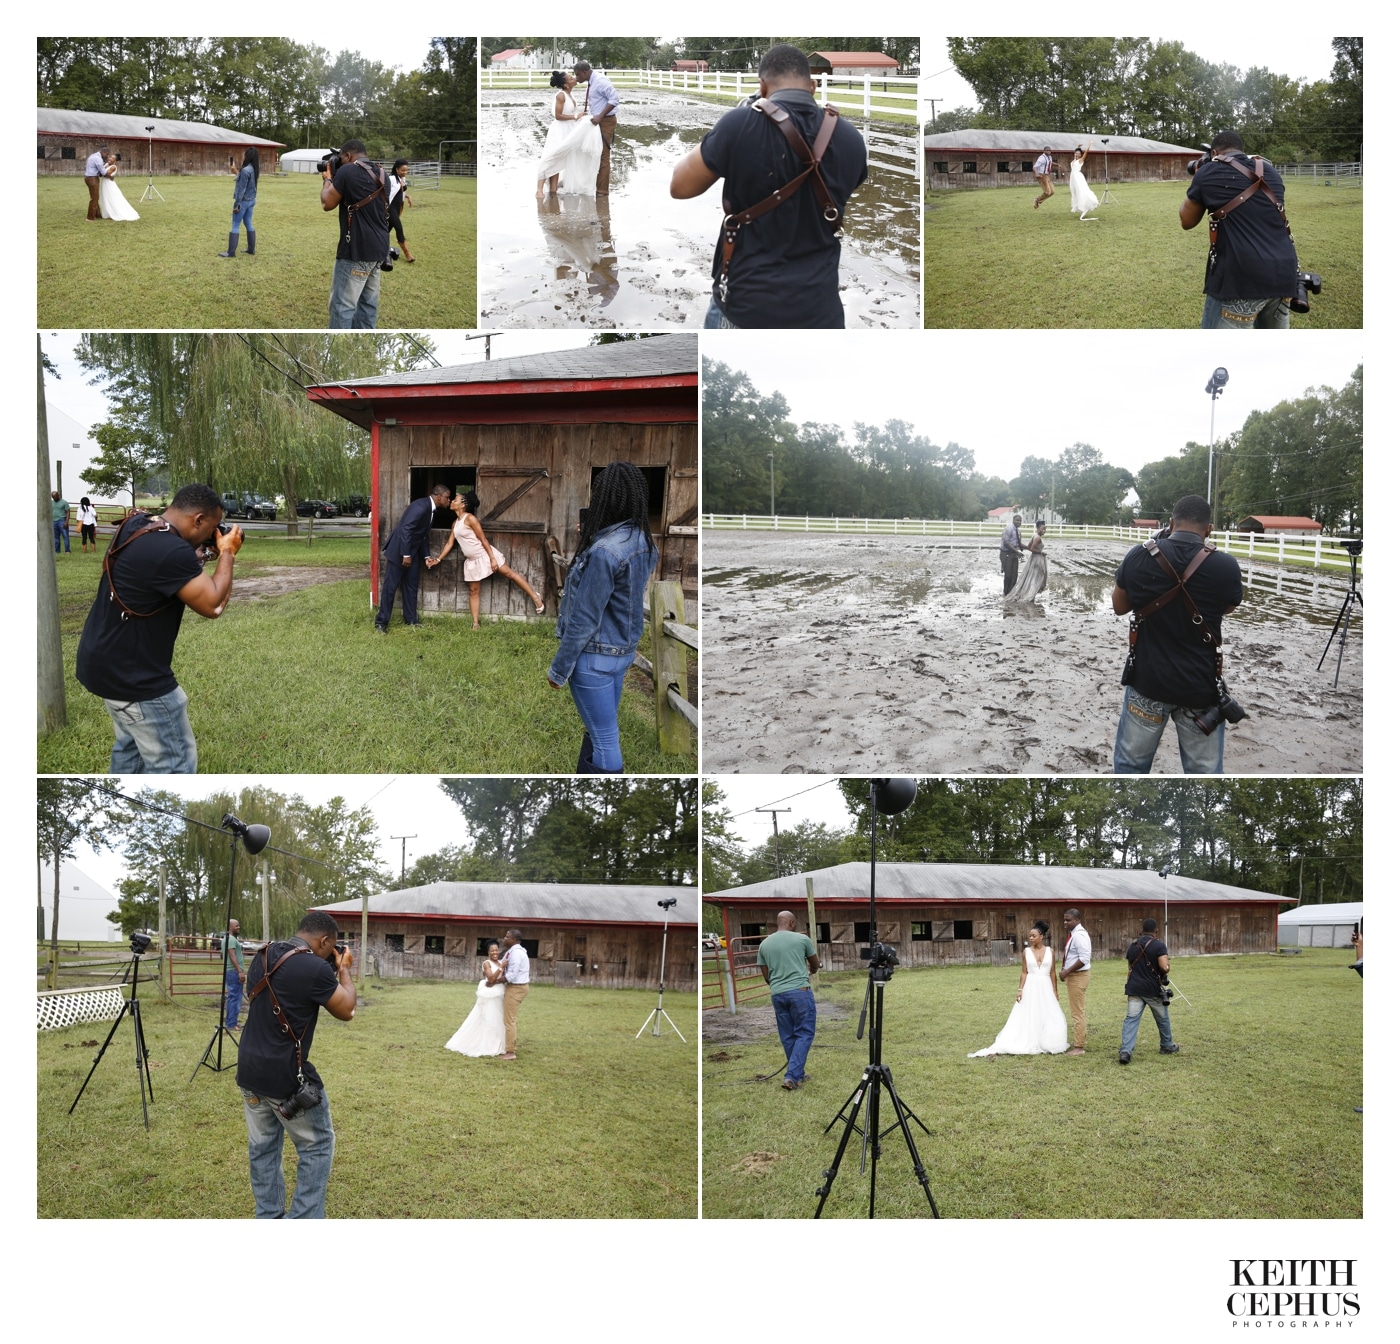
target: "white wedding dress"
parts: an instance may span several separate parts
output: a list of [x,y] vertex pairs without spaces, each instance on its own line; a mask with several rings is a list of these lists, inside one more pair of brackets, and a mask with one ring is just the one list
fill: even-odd
[[[559,175],[558,193],[574,195],[595,195],[603,142],[601,130],[589,118],[561,121],[553,117],[551,100],[549,125],[540,161],[537,167],[537,182],[543,182],[555,174]],[[564,93],[564,111],[571,117],[577,113],[577,106],[571,94]]]
[[1083,171],[1084,159],[1070,161],[1070,212],[1080,214],[1082,222],[1099,204],[1099,200],[1090,187]]
[[1005,1025],[991,1046],[969,1054],[968,1058],[1004,1054],[1064,1053],[1068,1047],[1067,1025],[1051,977],[1054,959],[1051,949],[1043,947],[1043,960],[1037,965],[1032,948],[1027,948],[1024,953],[1027,975],[1020,1001],[1015,1003]]
[[101,180],[99,191],[99,208],[101,217],[118,221],[132,221],[139,220],[140,216],[127,200],[114,178],[104,176]]
[[1034,600],[1047,587],[1048,565],[1043,547],[1032,552],[1013,589],[1005,598],[1006,603],[1026,603]]
[[489,960],[482,963],[483,977],[478,986],[475,1006],[463,1024],[447,1043],[445,1048],[473,1057],[501,1055],[505,1052],[504,1003],[505,985],[504,978],[494,985],[488,985],[486,977],[489,968],[503,970],[502,966],[494,965]]

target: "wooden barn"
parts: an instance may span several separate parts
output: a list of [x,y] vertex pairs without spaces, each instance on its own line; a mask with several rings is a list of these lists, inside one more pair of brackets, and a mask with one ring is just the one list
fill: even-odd
[[896,76],[899,72],[899,63],[893,58],[881,52],[844,52],[829,51],[809,53],[809,67],[813,75],[826,75],[836,78],[875,76]]
[[[500,940],[508,927],[520,928],[531,963],[532,981],[603,988],[656,988],[659,982],[665,915],[658,901],[674,898],[679,902],[670,909],[666,954],[666,988],[692,992],[697,988],[698,906],[694,887],[630,886],[567,883],[439,882],[369,897],[367,964],[381,977],[477,981],[488,943]],[[362,919],[361,902],[354,900],[317,907],[333,915],[358,954]]]
[[[1140,931],[1142,918],[1153,917],[1165,928],[1172,956],[1272,952],[1276,949],[1278,911],[1294,899],[1175,875],[1164,879],[1152,871],[1062,866],[884,863],[877,866],[877,940],[898,946],[901,966],[1014,962],[1035,919],[1050,924],[1052,945],[1063,948],[1063,911],[1076,906],[1092,939],[1095,958],[1116,960]],[[722,911],[726,936],[742,945],[775,930],[778,911],[792,910],[802,931],[808,932],[807,878],[811,878],[817,928],[816,941],[823,970],[860,970],[859,948],[869,943],[869,863],[851,862],[816,871],[706,894],[704,900]]]
[[[640,466],[649,484],[652,530],[661,554],[654,578],[682,583],[690,616],[698,594],[697,509],[698,352],[695,334],[671,334],[639,340],[362,379],[309,388],[311,400],[371,431],[372,601],[377,603],[382,548],[407,505],[440,481],[455,491],[473,488],[480,497],[482,527],[512,568],[526,575],[554,614],[568,561],[574,552],[580,509],[588,507],[592,478],[614,459]],[[421,575],[420,610],[468,612],[468,590],[460,563],[448,562]],[[482,614],[533,616],[525,595],[512,583],[488,580],[481,588]],[[432,547],[444,545],[454,516],[444,508],[435,519]]]
[[950,189],[1035,185],[1033,166],[1045,146],[1049,146],[1058,169],[1051,180],[1067,189],[1070,157],[1076,146],[1092,143],[1087,174],[1092,187],[1103,185],[1106,170],[1109,182],[1187,181],[1186,162],[1199,157],[1203,151],[1139,137],[1109,136],[1105,145],[1103,136],[1057,132],[970,129],[924,136],[926,182],[929,189]]
[[145,176],[149,169],[157,176],[230,174],[230,166],[240,166],[246,147],[255,146],[259,152],[260,172],[276,172],[279,143],[229,128],[204,123],[167,120],[151,117],[42,108],[38,109],[38,174],[82,176],[87,157],[100,147],[108,147],[122,155],[119,173],[125,177]]
[[1234,531],[1287,536],[1315,536],[1323,531],[1322,525],[1313,519],[1305,516],[1286,516],[1254,515],[1241,520],[1235,525]]

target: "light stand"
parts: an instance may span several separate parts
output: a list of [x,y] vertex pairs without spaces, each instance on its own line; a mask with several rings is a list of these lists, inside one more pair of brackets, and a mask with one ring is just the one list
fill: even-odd
[[1103,195],[1100,201],[1100,205],[1106,205],[1110,203],[1117,203],[1117,199],[1113,195],[1108,185],[1109,181],[1108,147],[1110,136],[1099,137],[1104,147],[1104,188]]
[[[913,1162],[914,1172],[935,1218],[940,1216],[931,1192],[928,1175],[918,1153],[908,1121],[912,1118],[927,1135],[930,1131],[897,1094],[890,1069],[882,1060],[884,989],[898,963],[897,949],[879,942],[876,918],[876,811],[892,815],[905,811],[914,801],[916,786],[912,779],[871,779],[870,784],[871,847],[869,924],[871,946],[860,953],[870,964],[868,984],[857,1031],[857,1040],[864,1030],[869,1009],[869,1060],[856,1087],[823,1132],[829,1133],[839,1120],[845,1123],[831,1166],[823,1171],[824,1183],[817,1191],[818,1203],[813,1217],[820,1218],[864,1102],[867,1114],[862,1132],[862,1173],[869,1157],[869,1194],[868,1217],[875,1218],[876,1179],[882,1139],[899,1127]],[[889,1094],[896,1122],[880,1131],[880,1094],[882,1086]]]
[[663,941],[661,954],[660,977],[658,992],[658,1003],[634,1037],[635,1041],[651,1025],[653,1037],[661,1037],[663,1019],[680,1038],[684,1044],[686,1040],[664,1009],[664,983],[669,917],[669,910],[677,904],[677,898],[669,898],[656,902],[664,910],[663,921]]
[[132,935],[130,945],[132,954],[130,962],[121,977],[124,985],[129,974],[131,981],[131,996],[126,999],[96,1057],[92,1067],[74,1099],[69,1111],[71,1116],[122,1021],[128,1014],[133,1022],[138,1089],[141,1097],[144,1127],[149,1131],[149,1117],[147,1103],[147,1092],[152,1103],[155,1099],[151,1081],[147,1048],[145,1043],[138,995],[139,959],[151,942],[150,936],[138,932]]
[[1334,690],[1338,684],[1342,659],[1345,649],[1353,606],[1359,607],[1364,605],[1357,587],[1357,562],[1362,550],[1362,540],[1347,540],[1342,543],[1350,554],[1350,588],[1344,598],[1342,606],[1316,670],[1320,671],[1339,629],[1341,630],[1341,639],[1338,649],[1337,667],[1334,676]]
[[140,199],[141,202],[160,200],[164,204],[164,198],[154,186],[153,181],[153,139],[154,123],[144,126],[148,133],[148,185]]
[[[235,1066],[233,1061],[226,1067],[222,1060],[223,1039],[226,1035],[232,1044],[236,1055],[238,1042],[225,1023],[230,942],[229,925],[232,920],[232,906],[234,893],[237,846],[240,837],[249,856],[259,854],[270,841],[271,833],[268,827],[259,824],[247,825],[231,813],[224,815],[220,827],[230,832],[229,876],[226,915],[224,924],[222,969],[217,1026],[213,1035],[190,1078],[191,1083],[201,1067],[206,1067],[216,1073]],[[216,1058],[210,1063],[211,1052]]]
[[1208,475],[1206,500],[1209,505],[1212,501],[1213,478],[1214,422],[1215,403],[1229,380],[1228,370],[1218,366],[1213,372],[1204,390],[1211,398],[1211,411],[1210,444],[1208,451]]
[[[1168,945],[1168,953],[1170,950],[1170,945],[1168,941],[1169,931],[1169,895],[1164,892],[1163,942]],[[1169,974],[1166,984],[1172,989],[1174,993],[1179,994],[1185,1005],[1195,1008],[1184,992],[1171,979]],[[1165,884],[1170,875],[1171,871],[1169,867],[1164,867],[1159,873]]]

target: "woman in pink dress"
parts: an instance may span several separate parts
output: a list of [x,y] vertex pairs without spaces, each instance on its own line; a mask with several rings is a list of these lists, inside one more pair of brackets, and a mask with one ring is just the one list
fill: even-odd
[[469,597],[474,629],[480,628],[480,581],[497,572],[511,580],[525,592],[534,606],[536,614],[544,614],[544,602],[531,586],[526,578],[506,565],[503,554],[489,542],[476,515],[480,502],[474,490],[465,495],[457,494],[450,505],[457,517],[452,533],[435,563],[441,564],[455,545],[459,545],[464,555],[463,579],[469,584]]

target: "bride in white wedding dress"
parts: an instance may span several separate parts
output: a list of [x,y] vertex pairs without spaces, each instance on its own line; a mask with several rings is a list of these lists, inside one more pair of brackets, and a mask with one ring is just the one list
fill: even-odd
[[553,72],[550,85],[557,90],[552,103],[551,119],[537,170],[537,199],[543,199],[547,179],[550,194],[595,194],[597,178],[603,145],[601,130],[588,116],[586,109],[579,111],[572,92],[578,81],[571,72]]
[[99,210],[102,218],[120,221],[134,221],[140,218],[139,213],[129,203],[115,180],[115,169],[113,165],[102,178],[99,189]]
[[1081,221],[1097,218],[1089,213],[1099,206],[1099,199],[1090,188],[1084,171],[1087,163],[1087,150],[1078,146],[1073,155],[1070,167],[1070,207],[1072,213],[1079,213]]
[[1021,981],[1010,1016],[991,1046],[969,1054],[970,1058],[1006,1054],[1064,1053],[1068,1047],[1067,1023],[1058,998],[1058,981],[1054,974],[1055,954],[1046,941],[1049,925],[1039,920],[1033,925],[1023,957]]
[[1045,553],[1044,538],[1046,523],[1042,521],[1036,523],[1036,535],[1029,544],[1030,557],[1016,584],[1004,600],[1007,604],[1032,602],[1046,588],[1048,575],[1048,564]]
[[505,986],[505,969],[499,958],[499,945],[494,942],[489,945],[487,958],[482,964],[482,978],[478,986],[475,1006],[463,1024],[447,1043],[445,1048],[473,1057],[501,1055],[505,1052],[504,1002]]

